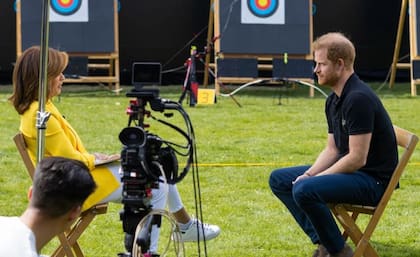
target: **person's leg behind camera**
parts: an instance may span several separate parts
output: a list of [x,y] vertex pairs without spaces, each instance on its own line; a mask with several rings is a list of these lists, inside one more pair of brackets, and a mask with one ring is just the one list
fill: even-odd
[[220,229],[217,225],[213,225],[205,223],[202,223],[199,219],[190,217],[183,204],[176,185],[168,185],[168,206],[170,213],[172,213],[177,221],[180,229],[181,235],[181,241],[185,242],[203,240],[210,240],[216,237],[220,234]]
[[[186,242],[202,240],[210,240],[216,237],[220,234],[220,228],[216,225],[207,224],[202,222],[196,218],[191,218],[184,206],[176,185],[159,183],[159,189],[152,189],[152,195],[151,204],[153,209],[165,209],[166,204],[168,204],[169,212],[172,213],[179,226],[181,234],[181,241]],[[105,199],[100,202],[112,202],[121,203],[122,199],[122,182],[120,187]],[[121,180],[121,168],[117,162],[107,165],[107,166],[112,172],[116,179]],[[151,250],[157,249],[157,241],[159,237],[159,230],[155,227],[152,231],[152,236],[157,238],[151,240]]]

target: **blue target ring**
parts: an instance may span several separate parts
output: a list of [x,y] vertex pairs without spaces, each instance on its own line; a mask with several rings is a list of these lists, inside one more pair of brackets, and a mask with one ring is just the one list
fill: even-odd
[[247,0],[247,2],[248,8],[253,15],[263,18],[268,17],[272,15],[277,11],[279,4],[279,0]]
[[83,0],[51,0],[51,7],[57,14],[68,16],[73,14],[78,11],[81,5],[82,1]]

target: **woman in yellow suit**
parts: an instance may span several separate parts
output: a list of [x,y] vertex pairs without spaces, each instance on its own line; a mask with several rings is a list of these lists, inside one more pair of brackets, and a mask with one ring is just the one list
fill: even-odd
[[[98,186],[96,191],[85,201],[84,209],[101,202],[121,202],[122,194],[122,187],[119,174],[120,167],[119,162],[113,162],[99,166],[94,164],[106,160],[113,159],[117,156],[97,153],[88,153],[77,133],[53,104],[52,98],[59,95],[65,78],[63,72],[68,63],[68,55],[63,52],[50,48],[48,52],[47,83],[47,96],[45,109],[50,115],[46,125],[45,138],[45,156],[60,156],[75,159],[83,162],[88,166],[94,179]],[[13,73],[13,93],[9,99],[21,117],[20,130],[24,136],[31,158],[35,162],[37,146],[37,131],[36,122],[39,105],[38,101],[39,81],[40,50],[38,46],[33,46],[24,51],[17,61]],[[163,209],[168,201],[169,211],[173,213],[179,224],[181,232],[181,241],[209,240],[219,235],[221,229],[215,225],[205,224],[201,225],[201,221],[190,217],[183,205],[177,189],[175,185],[168,185],[168,195],[164,193],[162,187],[152,190],[152,206],[159,209]],[[200,230],[197,234],[197,228],[205,228]]]

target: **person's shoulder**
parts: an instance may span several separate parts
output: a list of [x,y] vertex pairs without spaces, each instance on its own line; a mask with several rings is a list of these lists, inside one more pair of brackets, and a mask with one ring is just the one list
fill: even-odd
[[347,108],[362,108],[366,111],[375,109],[382,104],[378,96],[367,86],[363,86],[358,89],[356,89],[349,91],[344,101],[343,105]]
[[19,217],[7,217],[3,216],[1,217],[0,218],[0,241],[8,240],[12,240],[11,239],[15,240],[19,239],[20,240],[23,238],[27,238],[27,234],[31,234],[31,230],[21,221]]
[[348,93],[345,99],[345,102],[350,103],[359,102],[357,103],[364,102],[369,102],[373,99],[371,98],[374,97],[369,91],[365,90],[366,89],[362,87],[360,88],[354,89],[348,92]]
[[357,75],[353,74],[350,85],[348,92],[347,92],[349,96],[354,97],[376,97],[376,93],[374,91],[367,83],[360,79]]
[[29,229],[20,219],[19,217],[15,216],[1,216],[0,219],[0,226],[2,231],[7,231],[8,229],[17,230],[25,230]]
[[37,101],[33,101],[30,105],[28,110],[31,112],[35,112],[38,111],[39,107],[39,102]]
[[29,108],[22,114],[20,115],[24,118],[27,118],[31,120],[32,120],[34,115],[36,118],[36,114],[38,110],[39,106],[38,101],[33,101],[29,106]]
[[363,82],[359,84],[351,90],[350,89],[349,95],[351,95],[354,97],[359,97],[376,98],[374,99],[378,98],[377,94],[375,92],[369,85],[364,82]]
[[19,218],[20,217],[14,216],[0,216],[0,223],[3,223],[1,224],[6,223],[6,224],[9,223],[15,223],[20,221]]
[[35,236],[31,230],[21,221],[19,217],[0,217],[0,256],[9,256],[32,257],[37,257],[39,256],[36,250],[35,240]]

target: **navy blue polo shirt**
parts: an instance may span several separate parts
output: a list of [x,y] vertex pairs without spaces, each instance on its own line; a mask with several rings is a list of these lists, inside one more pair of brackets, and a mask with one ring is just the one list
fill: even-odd
[[339,98],[334,92],[327,98],[325,108],[328,125],[328,133],[332,133],[341,158],[349,152],[349,136],[359,134],[372,133],[371,141],[368,155],[366,165],[359,170],[367,173],[374,177],[383,183],[388,183],[398,161],[398,155],[396,139],[393,127],[389,116],[380,100],[370,87],[360,80],[356,74],[352,74],[345,84],[343,91]]

